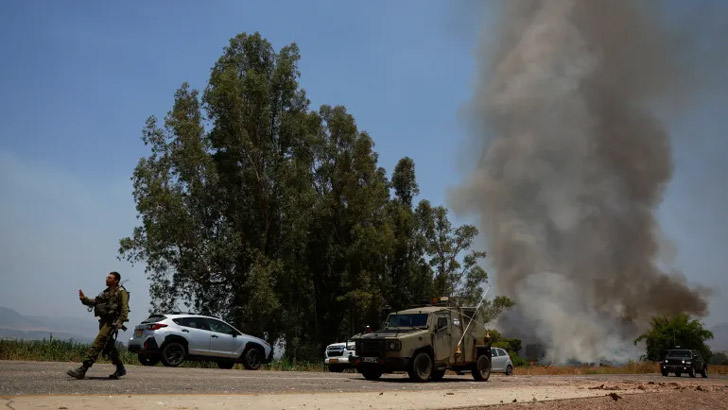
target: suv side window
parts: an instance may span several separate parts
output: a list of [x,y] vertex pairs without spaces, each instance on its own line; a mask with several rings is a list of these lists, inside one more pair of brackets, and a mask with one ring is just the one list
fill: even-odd
[[502,349],[498,349],[500,353],[500,356],[506,356],[508,355],[506,351]]
[[232,327],[221,321],[214,319],[207,319],[208,324],[211,331],[219,333],[230,334],[238,334]]
[[194,317],[185,317],[183,318],[174,319],[173,321],[177,324],[184,327],[199,329],[204,330],[210,330],[208,325],[204,318]]

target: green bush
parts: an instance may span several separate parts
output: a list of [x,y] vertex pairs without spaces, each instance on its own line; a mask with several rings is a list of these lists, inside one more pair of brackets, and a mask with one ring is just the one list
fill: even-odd
[[517,367],[527,366],[528,362],[523,358],[517,355],[512,355],[511,353],[511,360],[514,366]]

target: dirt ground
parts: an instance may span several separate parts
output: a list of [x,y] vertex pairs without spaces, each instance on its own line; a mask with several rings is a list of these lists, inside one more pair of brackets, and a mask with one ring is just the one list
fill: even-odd
[[634,410],[697,409],[728,409],[728,386],[702,385],[687,385],[670,382],[655,384],[639,384],[645,389],[645,393],[620,393],[625,386],[613,385],[603,385],[599,388],[607,392],[603,397],[595,398],[584,398],[549,401],[539,401],[513,402],[490,406],[461,408],[457,410],[481,410],[485,409],[510,410],[536,409],[543,410],[609,409]]
[[371,410],[376,409],[398,410],[402,409],[435,410],[459,408],[481,409],[487,407],[521,409],[525,407],[567,409],[587,408],[636,409],[708,408],[713,409],[728,409],[728,376],[712,374],[710,378],[663,377],[659,374],[554,375],[541,376],[493,374],[488,382],[475,382],[470,375],[448,375],[440,382],[414,383],[401,374],[383,376],[381,380],[369,381],[354,373],[286,372],[128,366],[128,374],[120,380],[110,380],[106,377],[114,370],[109,364],[94,365],[86,380],[74,380],[64,372],[78,363],[0,361],[0,407],[18,410],[43,408],[50,409],[88,409],[147,410],[164,408],[198,410],[227,408],[265,410],[304,410],[327,409]]

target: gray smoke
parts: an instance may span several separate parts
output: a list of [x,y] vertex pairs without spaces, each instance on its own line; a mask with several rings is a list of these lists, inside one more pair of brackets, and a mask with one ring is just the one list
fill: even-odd
[[654,212],[672,172],[670,141],[665,129],[649,109],[681,93],[683,73],[662,24],[627,0],[597,1],[556,0],[542,1],[507,1],[496,38],[486,38],[478,55],[478,83],[468,111],[475,124],[470,143],[482,146],[482,156],[469,180],[452,195],[451,202],[458,212],[478,212],[500,292],[515,299],[526,329],[548,345],[548,357],[553,361],[633,358],[632,340],[653,315],[683,312],[702,316],[707,313],[706,301],[677,274],[657,265],[659,235]]

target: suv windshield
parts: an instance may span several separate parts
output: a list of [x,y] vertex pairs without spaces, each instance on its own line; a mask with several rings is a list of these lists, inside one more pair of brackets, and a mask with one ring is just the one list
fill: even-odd
[[685,358],[690,358],[692,353],[688,350],[669,350],[667,354],[668,357]]
[[427,327],[428,314],[397,314],[393,315],[390,315],[388,319],[388,327],[392,328],[395,327]]

